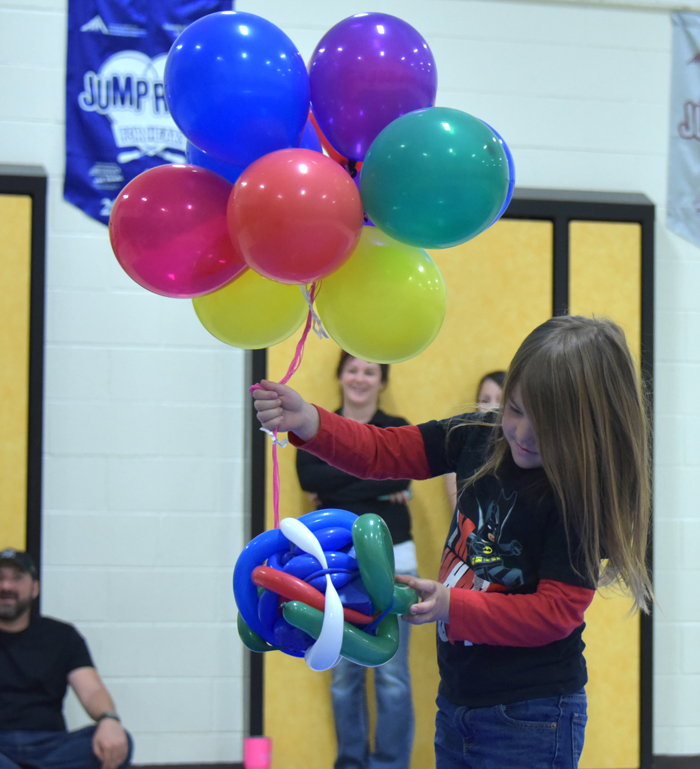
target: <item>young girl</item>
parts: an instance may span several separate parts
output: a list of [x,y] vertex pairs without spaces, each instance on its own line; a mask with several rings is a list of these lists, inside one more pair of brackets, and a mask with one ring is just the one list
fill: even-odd
[[480,381],[477,390],[477,409],[480,413],[498,409],[501,401],[506,372],[498,370],[490,372],[484,375]]
[[454,471],[463,490],[447,538],[438,581],[402,577],[423,597],[404,619],[414,624],[437,621],[440,680],[435,741],[437,769],[464,767],[472,769],[569,769],[576,766],[583,746],[586,716],[585,684],[587,680],[582,638],[584,612],[593,599],[596,586],[622,580],[640,609],[648,609],[652,589],[645,563],[649,517],[649,465],[644,407],[634,367],[622,330],[610,321],[577,317],[554,317],[534,330],[522,344],[509,367],[499,418],[486,425],[487,415],[466,415],[456,420],[380,430],[332,415],[309,404],[291,389],[266,381],[254,394],[259,421],[268,428],[294,432],[291,441],[353,474],[366,477],[422,479]]

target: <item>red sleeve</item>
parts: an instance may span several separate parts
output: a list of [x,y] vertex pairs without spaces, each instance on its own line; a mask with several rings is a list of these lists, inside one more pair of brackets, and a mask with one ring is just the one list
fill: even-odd
[[483,592],[461,588],[450,588],[450,622],[446,629],[450,641],[468,641],[477,644],[524,647],[541,646],[565,638],[582,624],[585,611],[592,601],[595,593],[592,589],[577,587],[556,581],[543,579],[539,582],[536,592],[531,594],[512,594],[497,592]]
[[347,419],[316,406],[321,419],[319,432],[311,440],[304,442],[293,433],[289,434],[290,442],[295,446],[311,453],[332,465],[359,478],[379,480],[392,479],[406,479],[421,480],[432,477],[421,432],[418,427],[411,425],[381,428]]

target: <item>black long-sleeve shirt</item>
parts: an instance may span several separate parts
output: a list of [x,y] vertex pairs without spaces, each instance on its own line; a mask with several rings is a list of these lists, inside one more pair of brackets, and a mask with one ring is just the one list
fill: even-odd
[[[297,472],[302,489],[318,496],[322,507],[335,507],[347,510],[358,515],[373,513],[382,517],[386,523],[395,545],[412,539],[410,513],[406,503],[394,503],[380,498],[390,494],[408,489],[410,480],[363,480],[343,471],[333,467],[324,461],[304,451],[298,451],[296,459]],[[410,424],[401,417],[388,415],[378,409],[368,423],[381,428],[402,426]]]

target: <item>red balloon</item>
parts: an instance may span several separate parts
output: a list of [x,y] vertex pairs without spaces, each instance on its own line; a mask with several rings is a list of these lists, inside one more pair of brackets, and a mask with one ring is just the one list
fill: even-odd
[[263,276],[282,283],[299,284],[311,283],[334,271],[348,259],[357,245],[363,225],[363,209],[358,191],[351,177],[334,161],[320,153],[304,149],[286,149],[267,154],[250,165],[237,180],[228,203],[228,222],[231,239],[237,243],[248,265]]
[[228,235],[226,209],[232,186],[226,179],[209,170],[189,165],[162,165],[145,171],[126,185],[116,200],[110,217],[109,232],[113,250],[120,264],[130,277],[143,287],[157,294],[170,297],[191,298],[208,294],[231,282],[248,268],[242,255]]
[[[296,600],[301,601],[316,609],[323,611],[325,607],[325,595],[304,581],[292,575],[274,568],[260,565],[253,569],[251,577],[254,584],[270,590],[289,600]],[[345,620],[355,624],[371,624],[375,618],[344,606],[343,610]]]

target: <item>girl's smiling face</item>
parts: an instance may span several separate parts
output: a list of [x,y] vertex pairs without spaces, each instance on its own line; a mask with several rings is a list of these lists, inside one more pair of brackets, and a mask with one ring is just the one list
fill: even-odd
[[532,469],[542,467],[542,459],[539,451],[533,426],[523,406],[520,391],[518,384],[513,389],[509,398],[506,402],[503,412],[502,425],[504,436],[509,445],[514,462],[522,469]]
[[344,404],[351,404],[355,406],[362,406],[374,403],[376,408],[377,400],[380,392],[385,386],[382,380],[382,372],[379,364],[366,362],[357,358],[348,358],[343,367],[339,379],[342,388]]

